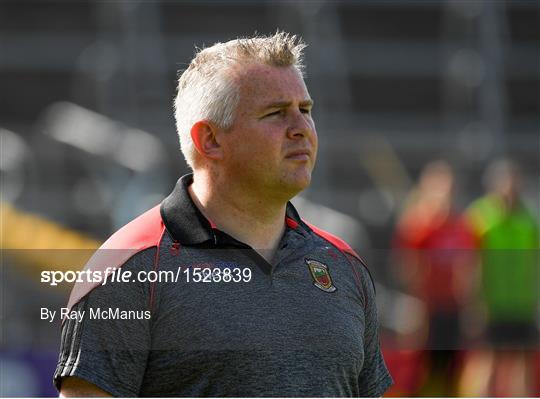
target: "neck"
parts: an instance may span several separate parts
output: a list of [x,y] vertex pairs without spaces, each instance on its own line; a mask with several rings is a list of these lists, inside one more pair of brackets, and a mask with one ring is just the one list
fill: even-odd
[[189,188],[189,192],[195,204],[207,219],[211,220],[220,230],[249,245],[262,255],[265,259],[270,260],[277,247],[285,229],[285,222],[286,202],[273,202],[267,198],[263,198],[229,182],[225,184],[219,181],[219,178],[213,176],[208,173],[198,171],[194,176],[194,182]]

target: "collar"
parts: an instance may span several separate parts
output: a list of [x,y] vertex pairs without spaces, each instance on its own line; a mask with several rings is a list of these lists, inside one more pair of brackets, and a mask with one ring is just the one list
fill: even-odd
[[[167,230],[175,241],[185,245],[192,245],[204,243],[210,241],[217,245],[224,235],[233,240],[235,239],[218,230],[215,225],[204,216],[194,203],[188,191],[188,187],[193,183],[193,174],[187,174],[180,178],[171,194],[162,201],[160,209],[162,219]],[[288,201],[286,211],[286,222],[288,227],[297,231],[304,236],[309,228],[301,219],[297,211],[292,204]]]

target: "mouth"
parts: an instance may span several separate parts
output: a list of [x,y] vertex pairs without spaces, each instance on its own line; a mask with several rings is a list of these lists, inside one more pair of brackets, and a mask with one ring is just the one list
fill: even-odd
[[311,152],[308,150],[299,150],[288,153],[285,157],[285,158],[290,160],[307,161],[311,159]]

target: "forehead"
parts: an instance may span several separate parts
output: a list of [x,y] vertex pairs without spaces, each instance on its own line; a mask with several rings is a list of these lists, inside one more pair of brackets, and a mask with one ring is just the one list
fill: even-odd
[[271,101],[302,101],[310,99],[310,97],[303,79],[299,71],[294,66],[282,67],[276,67],[259,64],[255,64],[247,67],[238,75],[238,82],[240,86],[240,101],[255,105],[257,105]]

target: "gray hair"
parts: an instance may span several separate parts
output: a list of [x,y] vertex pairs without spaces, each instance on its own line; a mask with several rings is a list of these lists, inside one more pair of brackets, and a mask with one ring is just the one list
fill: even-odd
[[293,66],[303,75],[303,51],[306,46],[302,39],[294,35],[279,31],[271,36],[258,36],[247,38],[241,38],[222,43],[217,43],[208,48],[198,49],[188,68],[182,73],[178,81],[177,95],[174,104],[177,133],[178,133],[182,152],[189,166],[193,169],[197,152],[191,138],[191,128],[197,121],[208,120],[225,129],[231,128],[239,99],[239,88],[232,76],[231,69],[235,66],[259,63],[277,67],[284,67]]

